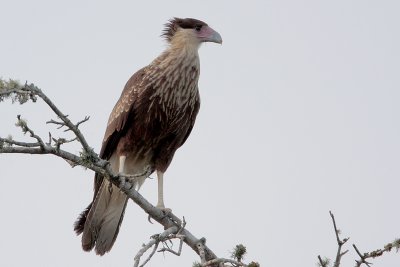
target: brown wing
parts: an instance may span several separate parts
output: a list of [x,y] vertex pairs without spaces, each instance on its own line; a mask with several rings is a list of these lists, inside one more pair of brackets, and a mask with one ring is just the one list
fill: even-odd
[[129,79],[124,88],[119,99],[115,105],[109,117],[109,118],[100,153],[100,157],[104,159],[109,159],[116,148],[118,143],[119,139],[124,132],[126,123],[134,114],[134,103],[137,98],[141,83],[145,74],[145,69],[147,68],[143,68],[138,71]]
[[[138,96],[138,91],[140,90],[142,81],[145,74],[146,68],[143,68],[137,72],[128,80],[120,97],[112,111],[109,118],[102,146],[100,153],[100,157],[108,160],[118,145],[119,140],[126,130],[126,121],[133,121],[134,109],[135,102]],[[79,216],[74,225],[74,229],[78,235],[83,232],[86,219],[92,206],[93,202],[79,215]],[[94,193],[93,200],[94,202],[104,178],[96,172],[94,182]]]
[[[103,140],[102,147],[99,156],[103,159],[109,159],[117,147],[119,141],[127,129],[126,124],[127,121],[132,121],[134,114],[134,105],[138,95],[145,72],[146,68],[142,68],[133,75],[127,82],[123,90],[119,99],[115,105],[110,115],[105,133]],[[100,187],[104,178],[96,173],[95,177],[94,188],[94,197],[95,197]]]
[[197,98],[195,103],[193,112],[191,116],[190,126],[189,127],[187,131],[185,136],[179,146],[179,147],[183,145],[186,141],[190,134],[194,126],[196,118],[200,108],[200,99],[198,94],[197,97]]

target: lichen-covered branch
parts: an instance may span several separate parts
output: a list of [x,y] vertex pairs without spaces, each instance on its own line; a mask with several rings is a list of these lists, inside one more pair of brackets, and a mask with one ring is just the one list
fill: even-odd
[[[57,139],[51,137],[51,133],[49,133],[49,142],[44,142],[42,138],[36,135],[32,129],[28,126],[27,122],[19,117],[16,125],[21,128],[24,133],[29,133],[30,137],[34,139],[34,142],[27,142],[15,141],[11,137],[5,138],[0,138],[0,153],[43,154],[50,154],[64,159],[72,166],[82,166],[92,170],[100,174],[117,186],[131,199],[145,211],[153,219],[162,225],[166,231],[159,236],[167,236],[163,239],[158,238],[157,241],[153,241],[139,251],[135,259],[135,263],[139,264],[138,260],[143,254],[148,249],[158,243],[171,238],[178,238],[194,250],[197,254],[201,253],[204,263],[218,258],[215,254],[205,243],[205,238],[196,238],[190,231],[185,228],[181,220],[171,212],[166,214],[161,210],[155,207],[149,202],[136,190],[132,181],[126,176],[115,173],[111,168],[109,162],[98,157],[98,156],[89,145],[79,129],[80,125],[89,119],[89,116],[75,124],[71,122],[67,115],[61,112],[51,100],[37,87],[33,84],[27,84],[23,85],[13,80],[5,81],[0,79],[0,102],[7,98],[11,98],[13,102],[19,102],[21,105],[29,100],[36,101],[38,97],[46,103],[61,121],[50,120],[48,123],[59,125],[59,127],[65,127],[67,131],[72,131],[76,137],[70,140],[61,138]],[[62,149],[63,144],[74,141],[76,138],[82,146],[82,151],[79,156]],[[203,248],[199,252],[199,244]],[[214,266],[210,262],[207,266]],[[166,249],[162,250],[172,252]]]
[[[384,249],[379,249],[366,253],[362,254],[359,250],[356,245],[353,244],[353,247],[360,258],[360,260],[356,260],[356,267],[360,267],[364,264],[370,267],[371,263],[366,261],[366,260],[370,258],[374,258],[382,256],[386,252],[390,252],[394,248],[396,248],[396,252],[398,252],[400,245],[400,239],[396,239],[396,240],[384,246]],[[333,267],[340,267],[341,262],[341,258],[348,252],[348,250],[342,251],[342,246],[350,239],[348,238],[340,239],[340,231],[337,226],[333,212],[329,211],[333,224],[337,242],[338,246],[336,257]],[[318,255],[318,265],[322,267],[328,267],[330,263],[329,257],[322,259],[320,255]]]
[[23,104],[30,100],[36,103],[37,97],[28,90],[25,89],[28,88],[34,89],[36,86],[32,84],[29,85],[26,83],[23,85],[17,81],[9,79],[10,80],[6,81],[2,79],[0,79],[0,102],[1,102],[6,99],[10,98],[12,102],[13,103],[17,102],[21,104]]
[[392,242],[385,245],[383,249],[379,249],[369,252],[365,253],[361,253],[358,248],[354,243],[353,247],[360,258],[360,260],[356,260],[356,267],[359,267],[363,265],[361,264],[367,264],[365,265],[369,266],[372,264],[368,262],[365,260],[372,258],[372,259],[378,257],[382,256],[384,253],[389,252],[393,249],[396,249],[396,252],[398,252],[400,248],[400,239],[397,239]]

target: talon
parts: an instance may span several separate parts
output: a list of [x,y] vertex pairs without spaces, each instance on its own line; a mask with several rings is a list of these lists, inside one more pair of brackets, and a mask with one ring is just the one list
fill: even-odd
[[171,210],[173,209],[167,208],[163,207],[165,208],[160,208],[164,213],[169,214],[173,211]]
[[167,214],[172,212],[172,209],[168,208],[165,208],[164,204],[162,203],[160,204],[159,202],[156,206],[156,208],[160,209],[161,210],[165,213],[167,213]]
[[151,221],[151,217],[152,216],[148,215],[148,222],[152,224],[154,223]]
[[164,216],[161,218],[165,218],[169,216],[169,215],[172,211],[173,210],[169,208],[165,208],[164,206],[161,207],[157,205],[157,208],[161,210],[162,211]]

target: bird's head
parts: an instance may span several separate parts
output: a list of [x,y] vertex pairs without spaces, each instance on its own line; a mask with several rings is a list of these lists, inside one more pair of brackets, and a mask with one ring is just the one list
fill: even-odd
[[204,22],[196,19],[190,18],[181,19],[183,18],[173,18],[166,24],[162,36],[171,44],[184,42],[192,44],[197,46],[204,42],[212,42],[222,44],[222,40],[221,35],[210,27]]

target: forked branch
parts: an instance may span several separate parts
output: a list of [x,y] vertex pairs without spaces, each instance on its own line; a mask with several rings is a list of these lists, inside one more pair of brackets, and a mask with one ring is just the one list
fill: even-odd
[[[0,153],[45,154],[51,154],[64,159],[72,166],[82,166],[92,170],[100,174],[118,187],[131,199],[145,211],[153,219],[162,225],[166,230],[155,238],[155,237],[139,251],[135,257],[135,266],[139,266],[140,259],[147,250],[153,247],[153,249],[149,256],[140,266],[144,266],[149,261],[156,251],[160,242],[162,243],[175,238],[180,239],[180,246],[177,253],[168,247],[164,247],[160,252],[170,252],[176,255],[180,255],[183,242],[193,249],[197,254],[201,255],[205,266],[219,266],[210,261],[218,258],[213,251],[205,245],[204,239],[195,237],[190,231],[185,228],[185,222],[181,220],[171,212],[166,214],[161,210],[155,207],[136,191],[131,177],[117,174],[111,168],[109,162],[98,157],[98,156],[89,145],[79,129],[80,125],[90,119],[89,116],[74,124],[65,114],[61,112],[51,100],[37,87],[33,84],[27,84],[23,85],[13,80],[5,81],[0,79],[0,102],[7,98],[11,98],[13,102],[18,102],[22,104],[30,100],[35,102],[39,98],[43,100],[57,116],[60,120],[51,120],[47,123],[54,124],[61,128],[65,127],[65,131],[71,131],[76,136],[72,139],[59,138],[55,140],[49,132],[49,142],[44,142],[42,138],[36,135],[33,130],[29,127],[25,120],[18,116],[17,126],[21,128],[24,133],[29,133],[30,137],[34,139],[34,142],[27,142],[15,141],[11,137],[5,138],[0,138]],[[63,149],[62,145],[76,140],[82,145],[82,151],[79,156]],[[199,243],[201,248],[201,252],[199,249]],[[244,264],[236,266],[246,266]]]
[[[396,239],[396,240],[384,246],[384,249],[379,249],[366,253],[361,253],[357,247],[357,246],[353,244],[353,247],[360,258],[359,260],[355,260],[356,262],[356,267],[360,267],[364,264],[367,266],[371,266],[372,263],[368,262],[367,259],[372,258],[380,257],[386,252],[390,252],[394,248],[396,248],[396,253],[400,247],[400,239]],[[340,239],[340,231],[337,227],[336,221],[333,212],[329,211],[332,221],[334,228],[335,233],[338,246],[336,257],[333,267],[340,267],[342,257],[348,252],[348,250],[342,251],[342,246],[350,239],[348,238]],[[318,265],[322,267],[328,267],[330,263],[329,258],[323,258],[318,254]]]

